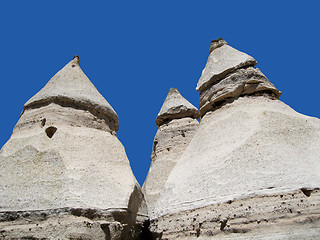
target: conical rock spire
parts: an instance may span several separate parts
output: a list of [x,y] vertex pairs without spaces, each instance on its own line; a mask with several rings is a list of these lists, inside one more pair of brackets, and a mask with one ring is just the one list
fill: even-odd
[[[231,48],[220,39],[212,43],[208,63],[199,82],[201,121],[195,134],[167,178],[154,207],[151,224],[153,231],[161,233],[162,238],[173,239],[183,239],[190,235],[210,240],[213,236],[219,239],[251,239],[289,237],[307,239],[319,238],[319,225],[320,169],[319,161],[320,151],[320,120],[297,113],[291,108],[277,99],[280,93],[259,70],[253,67],[251,58]],[[220,67],[221,71],[214,73],[215,67]]]
[[199,123],[196,118],[198,117],[198,113],[197,109],[181,96],[177,89],[171,88],[161,110],[162,116],[166,113],[166,118],[171,120],[169,121],[161,121],[154,139],[151,158],[151,165],[145,182],[142,189],[144,193],[147,204],[149,216],[153,215],[154,207],[159,197],[161,191],[171,171],[174,167],[198,129]]
[[254,66],[257,64],[256,60],[250,56],[231,47],[225,41],[220,38],[220,39],[212,41],[209,52],[210,54],[205,67],[199,80],[197,85],[196,90],[201,91],[212,83],[221,79],[229,73],[235,70],[243,67]]
[[170,89],[166,98],[164,102],[156,119],[156,123],[157,127],[158,127],[164,123],[173,119],[188,117],[195,118],[195,119],[199,118],[199,113],[197,108],[195,107],[188,101],[182,96],[178,90],[174,88],[170,88]]
[[75,56],[72,60],[50,79],[50,80],[39,92],[25,103],[23,113],[26,109],[33,108],[37,108],[52,103],[56,103],[63,106],[71,106],[80,109],[87,110],[98,117],[106,120],[109,123],[111,130],[118,131],[118,116],[114,110],[106,100],[98,91],[82,70],[79,63],[79,57]]
[[7,239],[22,239],[27,238],[40,239],[80,239],[84,238],[101,239],[113,239],[124,235],[130,239],[139,239],[142,223],[146,218],[146,209],[141,189],[134,176],[123,146],[114,133],[117,128],[117,117],[113,109],[99,93],[80,68],[77,56],[54,76],[42,90],[27,102],[10,138],[0,151],[0,229],[6,229],[5,233],[1,232],[1,236]]
[[247,95],[265,95],[273,99],[278,99],[281,94],[258,68],[254,68],[256,61],[250,56],[233,48],[220,38],[212,41],[209,52],[210,54],[206,65],[203,71],[196,88],[200,93],[200,110],[201,118],[206,112],[214,110],[220,107],[224,104],[233,101],[239,97]]

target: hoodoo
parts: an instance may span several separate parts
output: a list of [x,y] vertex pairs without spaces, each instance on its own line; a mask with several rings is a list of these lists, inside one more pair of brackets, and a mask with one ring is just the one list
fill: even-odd
[[9,140],[0,151],[0,219],[1,239],[133,239],[139,238],[142,224],[146,217],[143,196],[140,188],[133,174],[123,146],[117,138],[115,133],[118,129],[118,118],[115,112],[82,71],[79,65],[79,58],[76,56],[46,84],[46,86],[27,102]]
[[212,42],[207,64],[196,87],[200,92],[200,112],[202,117],[197,131],[170,174],[154,208],[155,215],[151,218],[151,229],[167,239],[187,239],[191,238],[206,239],[313,239],[320,237],[319,227],[320,221],[319,195],[320,179],[320,120],[297,113],[278,99],[280,93],[260,71],[254,67],[256,61],[251,57],[231,47],[222,38]]
[[199,123],[196,119],[199,118],[199,113],[197,108],[195,107],[182,96],[177,89],[171,88],[156,119],[156,123],[158,127],[158,130],[154,139],[152,152],[150,169],[146,180],[143,186],[143,190],[148,208],[148,212],[150,216],[153,214],[153,210],[160,193],[166,181],[168,176],[173,168],[193,137],[198,127]]
[[199,80],[196,88],[200,93],[200,112],[202,117],[206,112],[218,109],[222,105],[244,96],[264,95],[271,99],[278,99],[281,94],[258,68],[253,68],[257,63],[255,59],[250,56],[231,47],[223,40],[221,38],[212,41],[209,52],[210,54],[206,65]]
[[[280,92],[256,66],[256,60],[250,56],[233,48],[220,38],[211,42],[208,60],[196,87],[200,94],[200,111],[182,96],[177,89],[171,88],[156,119],[158,130],[154,138],[150,169],[142,191],[134,176],[123,146],[117,138],[118,122],[117,114],[81,70],[77,56],[61,70],[33,97],[27,102],[9,140],[0,151],[0,239],[143,239],[266,239],[320,239],[320,119],[299,114],[279,100]],[[200,123],[196,120],[201,117]]]

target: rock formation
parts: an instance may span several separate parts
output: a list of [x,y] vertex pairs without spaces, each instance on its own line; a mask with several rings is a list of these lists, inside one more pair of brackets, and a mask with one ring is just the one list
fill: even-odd
[[45,87],[27,102],[9,140],[0,151],[0,239],[136,239],[140,238],[143,221],[146,220],[146,210],[141,190],[133,174],[123,146],[117,138],[115,133],[118,129],[118,116],[109,104],[101,95],[82,71],[79,65],[79,60],[77,56],[47,83]]
[[151,222],[151,231],[156,232],[165,239],[232,239],[315,239],[320,237],[320,209],[319,205],[320,195],[320,120],[297,113],[287,105],[277,99],[280,93],[258,69],[254,68],[256,62],[253,58],[230,47],[222,40],[212,41],[208,61],[199,81],[197,88],[200,92],[200,111],[202,116],[199,127],[195,135],[171,172],[156,204]]
[[197,108],[195,107],[183,97],[181,95],[177,89],[171,88],[156,119],[158,130],[155,136],[153,146],[151,158],[151,164],[146,181],[143,186],[143,190],[147,204],[149,216],[151,216],[156,202],[169,174],[186,148],[196,132],[199,122],[195,119],[199,118],[199,113]]
[[254,67],[257,62],[252,57],[229,46],[222,38],[212,41],[209,52],[210,54],[206,66],[203,71],[196,88],[200,93],[200,112],[202,117],[207,112],[215,109],[226,103],[230,102],[242,96],[267,94],[269,98],[278,99],[281,94],[264,75],[260,70]]
[[[278,99],[281,93],[256,66],[256,61],[250,56],[231,47],[222,38],[211,42],[208,60],[197,86],[200,96],[200,112],[174,89],[170,89],[156,120],[158,130],[154,139],[150,169],[142,192],[131,170],[124,148],[117,138],[118,116],[82,71],[77,56],[53,77],[44,88],[27,102],[9,140],[0,151],[0,239],[196,239],[320,239],[320,120],[297,113]],[[201,116],[200,125],[197,120]]]

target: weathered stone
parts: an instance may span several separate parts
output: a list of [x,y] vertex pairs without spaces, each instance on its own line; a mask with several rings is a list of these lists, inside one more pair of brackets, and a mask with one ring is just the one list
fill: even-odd
[[186,99],[184,99],[176,89],[170,89],[167,97],[162,107],[158,116],[162,116],[165,114],[167,119],[171,120],[166,123],[162,122],[155,136],[153,146],[151,158],[151,166],[146,180],[142,188],[144,193],[148,208],[149,217],[153,214],[153,210],[160,193],[171,171],[186,148],[196,132],[199,122],[193,118],[198,118],[198,110],[190,104]]
[[146,179],[142,189],[147,203],[148,211],[149,215],[152,215],[154,207],[167,178],[193,137],[199,124],[198,120],[187,117],[186,118],[174,119],[168,123],[160,126],[155,136],[151,158],[151,165]]
[[226,42],[221,39],[217,42],[214,41],[210,49],[211,52],[208,58],[207,63],[197,84],[196,90],[201,91],[210,85],[224,78],[228,74],[236,70],[237,69],[256,65],[255,59],[248,55],[235,49],[228,45],[226,45]]
[[[71,239],[87,236],[92,239],[106,239],[98,222],[93,223],[99,230],[96,235],[82,223],[87,219],[70,217],[69,214],[90,219],[97,212],[105,211],[113,213],[99,216],[99,221],[118,222],[121,226],[117,234],[122,234],[129,229],[135,229],[137,217],[146,219],[146,208],[140,187],[133,174],[123,146],[115,135],[117,123],[116,114],[95,88],[79,67],[78,60],[74,59],[56,75],[50,81],[35,97],[28,101],[10,139],[3,147],[0,152],[0,215],[11,216],[1,223],[3,228],[10,229],[7,239],[28,237],[31,232],[33,237],[43,238],[47,236],[52,239],[67,238],[65,228],[72,229]],[[37,227],[33,228],[28,232],[25,227],[31,225],[29,217],[36,211],[42,211],[48,220],[42,223],[44,231]],[[77,209],[74,211],[61,213],[58,209]],[[16,222],[15,216],[22,215]],[[60,226],[59,219],[65,222]],[[50,228],[47,224],[54,224]],[[18,225],[22,227],[13,227]]]
[[227,45],[225,41],[220,38],[212,41],[209,52],[210,54],[205,68],[202,73],[197,86],[197,90],[200,91],[200,116],[202,117],[206,112],[215,110],[223,105],[231,102],[238,98],[246,95],[259,96],[263,95],[272,99],[278,99],[281,94],[259,69],[253,67],[257,62],[251,57]]
[[296,240],[303,239],[319,239],[320,210],[318,202],[320,201],[320,193],[318,189],[314,189],[309,197],[304,194],[301,190],[286,192],[279,194],[274,194],[259,196],[254,196],[221,203],[195,209],[181,211],[165,215],[151,221],[150,230],[162,237],[155,238],[157,239],[184,239],[188,240],[195,239],[244,239],[261,239],[265,240],[278,239],[292,239]]
[[243,69],[238,69],[223,79],[207,88],[200,93],[200,113],[202,117],[208,110],[213,110],[219,107],[223,104],[245,95],[251,95],[259,93],[264,93],[268,94],[275,99],[278,99],[281,94],[265,76],[259,69],[250,67]]
[[57,209],[32,211],[8,212],[0,212],[0,239],[93,239],[108,239],[112,240],[119,239],[129,240],[134,239],[141,239],[145,230],[143,225],[145,218],[137,217],[134,224],[126,219],[131,219],[126,210],[115,210],[111,209],[103,210],[99,209],[71,208],[65,208],[61,209]]
[[[232,48],[222,38],[211,42],[208,62],[199,81],[201,122],[196,121],[199,116],[199,111],[175,90],[171,88],[156,120],[158,129],[154,142],[151,158],[151,166],[142,192],[131,170],[124,148],[117,138],[118,118],[115,112],[80,69],[78,56],[76,57],[51,79],[43,89],[27,102],[9,140],[0,151],[0,239],[209,239],[319,239],[320,213],[320,163],[320,120],[300,114],[278,100],[280,93],[258,69],[253,67],[256,63],[253,58]],[[148,210],[144,199],[143,191],[148,205]]]
[[320,120],[299,114],[279,100],[280,93],[259,70],[254,68],[255,62],[252,58],[228,46],[221,38],[211,43],[209,59],[197,86],[200,93],[200,104],[201,122],[196,133],[170,173],[157,201],[151,219],[150,230],[165,239],[281,239],[289,237],[291,239],[315,239],[320,237],[318,229],[320,222],[319,192],[320,184]]
[[[229,203],[238,202],[240,203],[242,200],[253,198],[253,203],[264,196],[280,195],[297,191],[307,198],[307,194],[312,195],[320,186],[320,165],[319,165],[319,156],[320,156],[320,119],[305,116],[294,111],[293,109],[278,100],[271,100],[262,96],[259,97],[242,97],[212,112],[206,113],[201,120],[198,130],[174,168],[171,172],[156,204],[154,212],[156,212],[151,221],[156,233],[163,231],[163,236],[170,235],[168,239],[178,239],[177,235],[185,233],[182,229],[195,227],[193,232],[200,226],[196,224],[192,225],[178,219],[190,217],[190,212],[207,221],[217,218],[217,223],[226,219],[229,219],[228,214],[232,213],[231,210],[226,209],[220,212],[215,209],[226,203],[226,206],[235,206]],[[251,238],[267,237],[272,233],[274,226],[282,237],[293,229],[297,229],[295,233],[298,238],[308,237],[309,231],[304,230],[304,227],[310,230],[310,236],[319,237],[319,233],[313,229],[317,225],[319,226],[320,212],[319,204],[317,204],[319,193],[308,202],[308,207],[305,209],[305,215],[300,218],[299,215],[305,208],[301,206],[292,206],[290,195],[277,202],[262,203],[262,206],[252,212],[253,219],[264,218],[263,215],[268,221],[272,219],[272,225],[264,226],[267,228]],[[251,211],[249,205],[235,213],[237,221],[250,221],[251,218],[246,216]],[[171,224],[162,223],[164,217],[170,218]],[[248,225],[249,231],[255,232],[255,224]],[[282,210],[277,207],[282,202],[288,206]],[[230,235],[230,239],[239,239],[240,234]],[[291,218],[290,210],[295,211],[296,219]],[[180,227],[179,234],[171,235],[170,231],[175,232]],[[270,212],[263,207],[263,203],[269,206]],[[224,229],[230,229],[227,224]],[[241,225],[239,232],[245,225]],[[170,225],[177,220],[174,226]],[[211,208],[203,211],[200,209]],[[283,211],[287,211],[283,217]],[[185,239],[185,237],[180,236],[181,239]],[[296,201],[297,203],[305,198]],[[222,225],[219,223],[216,228]],[[243,235],[244,240],[247,235]]]
[[195,107],[181,95],[177,89],[173,88],[172,87],[169,91],[167,96],[157,117],[156,120],[157,127],[161,126],[162,124],[166,123],[171,120],[186,117],[196,118],[195,119],[199,118],[199,113],[197,108]]
[[212,40],[211,43],[209,51],[209,54],[215,49],[224,45],[227,45],[227,42],[221,38],[216,39],[218,40]]
[[116,113],[110,105],[98,91],[81,69],[79,63],[79,57],[75,56],[69,63],[50,79],[50,81],[35,95],[29,100],[27,102],[24,106],[23,112],[28,109],[33,108],[38,108],[41,106],[49,105],[51,103],[55,103],[60,105],[89,111],[94,115],[109,122],[110,128],[114,131],[118,131],[118,117]]

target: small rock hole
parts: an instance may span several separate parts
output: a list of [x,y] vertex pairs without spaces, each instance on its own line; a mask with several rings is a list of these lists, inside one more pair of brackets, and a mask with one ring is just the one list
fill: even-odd
[[226,226],[227,222],[227,220],[220,221],[221,225],[220,226],[220,230],[223,231]]
[[312,190],[304,188],[301,189],[301,190],[305,196],[310,197],[312,192]]
[[42,118],[41,125],[43,127],[44,127],[46,122],[46,118],[44,118],[43,120]]
[[55,133],[57,130],[57,128],[52,126],[50,127],[48,127],[45,131],[48,137],[51,138],[52,138],[52,137]]
[[196,236],[199,237],[200,235],[200,230],[201,232],[200,228],[197,228],[196,231]]
[[73,68],[77,65],[72,64],[72,68]]
[[111,235],[109,227],[109,224],[107,223],[104,223],[100,224],[100,226],[104,233],[106,237],[104,238],[107,239],[111,239]]

